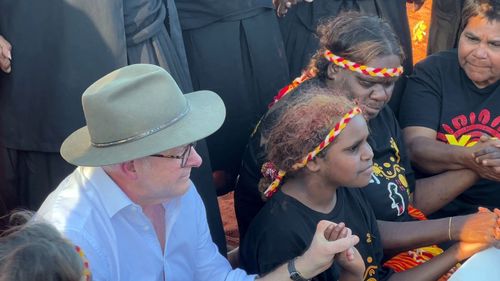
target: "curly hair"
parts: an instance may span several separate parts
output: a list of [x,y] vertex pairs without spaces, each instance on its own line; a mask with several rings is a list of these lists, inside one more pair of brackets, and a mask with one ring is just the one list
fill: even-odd
[[[286,178],[293,177],[301,173],[303,169],[296,171],[292,171],[292,166],[299,161],[318,145],[341,118],[355,106],[354,102],[350,101],[343,92],[319,87],[311,87],[303,92],[296,100],[283,106],[282,112],[276,121],[274,126],[265,132],[263,137],[267,139],[265,146],[268,161],[272,162],[278,170],[282,170],[287,172]],[[270,185],[271,179],[263,177],[259,183],[259,190],[262,192]],[[316,156],[323,157],[328,149],[328,147]]]
[[82,260],[72,244],[68,240],[64,239],[58,231],[52,226],[46,223],[29,221],[32,215],[30,212],[18,212],[11,215],[11,222],[15,220],[15,225],[0,236],[0,281],[8,281],[12,280],[25,281],[78,281],[82,279],[84,269]]
[[329,50],[336,55],[361,64],[365,64],[375,58],[380,56],[395,55],[399,57],[402,62],[405,56],[398,38],[389,24],[384,20],[376,16],[360,14],[359,12],[344,12],[334,17],[328,18],[322,21],[318,27],[317,32],[319,37],[320,45],[319,49],[311,59],[308,69],[316,69],[319,79],[325,80],[327,77],[327,68],[330,63],[323,55],[326,50]]
[[465,0],[464,7],[462,11],[462,17],[461,30],[463,30],[468,23],[470,18],[478,16],[486,18],[490,22],[496,21],[500,21],[500,0]]

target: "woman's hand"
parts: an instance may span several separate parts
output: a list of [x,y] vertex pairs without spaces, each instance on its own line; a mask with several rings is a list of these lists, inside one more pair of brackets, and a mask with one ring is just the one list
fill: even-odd
[[500,181],[500,140],[483,135],[477,144],[470,149],[474,149],[473,155],[475,162],[478,166],[476,170],[481,177],[486,178],[491,180]]
[[462,261],[483,250],[489,247],[490,245],[486,243],[475,243],[463,242],[459,242],[453,247],[456,247],[456,257],[458,261]]
[[500,210],[496,209],[492,212],[485,208],[480,207],[479,212],[471,215],[453,217],[451,228],[452,238],[463,242],[480,243],[484,243],[498,247],[500,246]]
[[273,0],[273,4],[277,12],[277,14],[279,17],[283,16],[287,13],[288,9],[300,2],[304,1],[307,2],[313,2],[313,0]]
[[11,71],[11,59],[12,61],[11,52],[12,47],[10,44],[5,38],[0,35],[0,69],[6,73],[10,73]]

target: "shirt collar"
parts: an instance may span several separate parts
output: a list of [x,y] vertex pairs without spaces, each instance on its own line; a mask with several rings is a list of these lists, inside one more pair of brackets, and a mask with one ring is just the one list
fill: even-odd
[[89,180],[95,188],[95,190],[98,196],[103,203],[105,209],[109,217],[111,218],[121,210],[131,205],[135,205],[113,180],[109,177],[101,167],[80,167],[85,178]]

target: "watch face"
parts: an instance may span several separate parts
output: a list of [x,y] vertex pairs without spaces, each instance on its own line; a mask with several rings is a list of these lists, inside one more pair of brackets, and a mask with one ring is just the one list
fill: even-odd
[[301,273],[295,272],[291,272],[290,274],[290,278],[295,281],[304,281],[307,279],[303,279],[301,275],[299,274]]

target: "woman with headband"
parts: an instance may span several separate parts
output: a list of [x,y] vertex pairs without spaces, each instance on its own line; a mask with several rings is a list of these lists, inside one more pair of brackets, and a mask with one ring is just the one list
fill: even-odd
[[[370,203],[378,220],[389,221],[408,221],[425,218],[422,213],[409,207],[411,191],[413,194],[413,203],[418,208],[423,208],[425,214],[431,213],[445,203],[439,196],[430,196],[437,186],[453,184],[450,189],[458,189],[469,183],[464,177],[457,182],[454,174],[444,174],[436,177],[415,181],[401,135],[401,131],[393,114],[386,104],[390,98],[395,81],[401,72],[400,63],[403,55],[398,42],[387,23],[377,17],[365,16],[355,13],[347,13],[325,23],[320,29],[321,39],[321,46],[311,63],[312,67],[279,93],[268,112],[263,118],[251,138],[245,153],[235,194],[236,211],[241,237],[245,236],[250,222],[264,204],[258,191],[257,184],[260,177],[260,168],[267,159],[263,149],[267,141],[264,134],[275,125],[284,108],[304,91],[313,85],[330,89],[347,89],[350,98],[356,101],[363,110],[363,115],[368,121],[371,133],[368,141],[374,150],[374,163],[372,179],[368,185],[362,190]],[[484,213],[424,222],[417,227],[413,226],[405,230],[410,234],[393,232],[394,240],[403,243],[410,242],[414,246],[407,245],[400,250],[452,240],[471,241],[494,241],[498,216],[483,209]],[[399,270],[403,270],[429,259],[429,254],[424,258],[414,255],[410,262],[402,266],[398,262],[393,268]],[[415,233],[419,233],[422,240],[416,241],[408,237]],[[435,255],[440,250],[428,249]],[[393,248],[400,248],[397,242]]]
[[[316,0],[312,1],[282,0],[273,0],[277,9],[277,13],[279,17],[279,23],[285,47],[285,53],[289,66],[291,78],[299,76],[301,72],[308,64],[310,59],[314,54],[320,45],[316,31],[317,28],[322,22],[330,17],[336,17],[344,11],[357,11],[364,14],[374,15],[386,19],[397,35],[406,55],[403,62],[405,75],[411,74],[413,66],[412,59],[412,50],[410,29],[407,16],[407,2],[414,2],[416,8],[423,0],[361,0]],[[398,80],[394,92],[394,98],[390,101],[390,106],[396,111],[399,107],[399,100],[405,85],[405,78]]]
[[[272,129],[264,135],[267,140],[266,149],[269,161],[266,165],[266,176],[260,182],[261,189],[270,199],[252,223],[240,249],[241,263],[246,270],[253,273],[264,274],[276,266],[289,261],[293,268],[293,257],[303,252],[313,236],[316,223],[320,220],[327,220],[339,223],[343,222],[361,239],[357,247],[365,266],[358,259],[348,262],[340,257],[334,261],[332,266],[313,280],[436,280],[458,262],[489,245],[478,243],[458,243],[435,259],[406,271],[397,273],[390,269],[382,266],[384,248],[389,248],[394,245],[394,239],[403,239],[392,236],[391,229],[403,230],[402,225],[414,223],[384,222],[377,221],[369,203],[359,188],[365,186],[370,181],[373,170],[373,152],[368,142],[369,130],[360,108],[337,91],[312,87],[293,102],[284,106],[283,112]],[[308,280],[314,277],[301,275],[300,279],[292,280]],[[418,239],[414,234],[409,234],[408,239]]]

